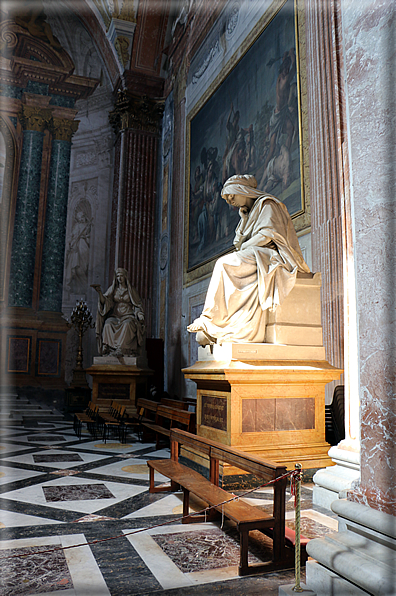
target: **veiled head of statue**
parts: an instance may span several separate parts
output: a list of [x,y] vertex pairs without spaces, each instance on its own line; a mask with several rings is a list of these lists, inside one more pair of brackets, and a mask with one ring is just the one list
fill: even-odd
[[226,200],[229,195],[243,195],[251,198],[256,199],[264,194],[263,191],[257,190],[257,182],[254,176],[247,174],[242,175],[235,175],[227,179],[225,183],[221,192],[221,196]]

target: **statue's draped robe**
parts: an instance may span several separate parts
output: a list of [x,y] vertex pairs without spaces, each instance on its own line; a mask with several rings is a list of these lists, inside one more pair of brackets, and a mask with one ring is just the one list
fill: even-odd
[[96,332],[98,340],[100,353],[102,353],[102,347],[106,345],[113,349],[119,349],[125,354],[135,354],[143,344],[145,333],[145,325],[144,320],[139,320],[137,315],[141,312],[144,317],[141,300],[137,292],[128,282],[126,288],[118,287],[114,281],[111,287],[104,293],[105,304],[98,303],[98,313],[96,323]]
[[[298,270],[306,273],[310,271],[303,258],[294,227],[286,208],[278,199],[266,195],[256,200],[246,220],[242,218],[236,229],[234,243],[237,248],[241,245],[241,250],[219,258],[215,265],[205,301],[204,309],[199,319],[199,323],[210,336],[217,339],[217,344],[224,341],[264,343],[268,308],[272,310],[282,303],[294,286]],[[254,238],[255,245],[243,248],[243,242]]]

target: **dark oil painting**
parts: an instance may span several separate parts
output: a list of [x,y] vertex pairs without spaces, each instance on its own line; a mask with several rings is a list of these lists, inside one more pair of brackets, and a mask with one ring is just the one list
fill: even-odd
[[188,272],[232,248],[235,228],[239,220],[238,210],[226,204],[219,193],[226,179],[235,174],[254,174],[257,180],[259,189],[276,196],[285,203],[291,216],[301,213],[303,203],[301,187],[299,112],[294,2],[288,0],[267,26],[247,52],[190,122],[190,178],[189,183]]

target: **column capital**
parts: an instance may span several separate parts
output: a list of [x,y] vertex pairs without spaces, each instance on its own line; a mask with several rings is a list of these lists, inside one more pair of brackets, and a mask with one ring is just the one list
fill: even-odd
[[119,91],[115,109],[109,113],[109,120],[116,134],[122,130],[129,128],[140,130],[151,133],[159,134],[160,130],[160,123],[164,108],[164,101],[160,99],[153,99],[146,96],[139,97],[128,95],[126,91]]
[[48,127],[48,123],[51,118],[51,110],[43,108],[37,106],[33,106],[23,105],[19,113],[19,117],[22,124],[23,130],[29,130],[39,132],[43,132]]
[[51,122],[51,131],[53,135],[53,140],[64,140],[70,142],[73,136],[77,130],[80,122],[79,120],[72,120],[64,118],[52,117]]

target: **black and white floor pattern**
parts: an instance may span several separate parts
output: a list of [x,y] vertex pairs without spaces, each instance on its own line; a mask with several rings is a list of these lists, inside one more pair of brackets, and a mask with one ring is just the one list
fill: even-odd
[[[86,433],[80,442],[74,433],[71,420],[52,410],[41,417],[32,414],[45,411],[40,404],[26,398],[11,397],[13,418],[3,418],[0,434],[0,566],[0,596],[41,596],[58,593],[62,596],[120,596],[157,594],[182,595],[194,594],[207,595],[216,594],[237,595],[246,594],[277,595],[279,585],[294,583],[293,570],[245,578],[237,577],[239,547],[235,530],[226,524],[221,530],[220,524],[181,524],[182,493],[149,493],[147,459],[169,457],[169,449],[156,450],[154,444],[142,444],[136,436],[130,436],[126,444],[96,440]],[[337,519],[330,513],[312,505],[312,485],[304,485],[302,492],[302,533],[308,537],[316,537],[337,529]],[[251,494],[247,500],[254,505],[265,508],[271,504],[271,490],[265,488]],[[250,555],[252,561],[262,559],[269,545],[253,537]],[[292,528],[294,521],[294,506],[291,498],[287,505],[287,522]],[[191,500],[191,510],[201,510],[202,504]],[[2,396],[3,413],[10,407]],[[166,482],[167,478],[157,475],[155,481]],[[28,409],[29,417],[23,418]]]

